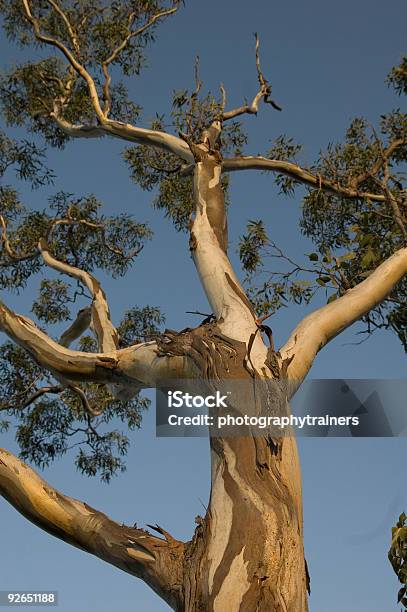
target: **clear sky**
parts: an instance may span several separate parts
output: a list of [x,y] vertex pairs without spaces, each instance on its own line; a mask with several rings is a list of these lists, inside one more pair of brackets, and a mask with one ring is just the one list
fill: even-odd
[[[131,88],[135,98],[145,108],[144,119],[167,109],[172,89],[192,86],[194,56],[199,53],[205,86],[214,89],[223,80],[232,105],[255,93],[256,80],[253,62],[253,31],[259,31],[262,43],[262,64],[273,85],[273,94],[284,109],[281,114],[264,107],[259,117],[246,120],[251,138],[248,153],[266,152],[269,141],[283,132],[304,144],[304,158],[311,162],[327,143],[340,140],[351,117],[364,115],[374,123],[381,114],[402,103],[384,86],[384,77],[405,51],[406,4],[401,0],[364,0],[335,3],[318,0],[283,2],[206,1],[188,3],[178,16],[161,27],[156,45],[151,50],[149,67]],[[397,583],[387,559],[391,525],[407,504],[405,481],[406,439],[311,439],[299,440],[303,474],[305,546],[312,584],[311,612],[373,612],[396,611]],[[75,141],[62,152],[50,152],[50,162],[58,177],[55,188],[82,194],[95,193],[106,204],[106,211],[132,211],[140,221],[150,221],[156,238],[147,246],[126,279],[104,282],[116,322],[128,306],[148,304],[159,305],[166,314],[168,327],[181,328],[195,321],[184,311],[208,308],[188,254],[187,237],[175,232],[168,221],[150,207],[151,195],[142,193],[132,184],[120,155],[124,143],[106,139],[99,141]],[[63,492],[83,500],[121,522],[158,523],[180,538],[187,539],[192,535],[195,515],[204,513],[209,487],[207,440],[197,439],[155,439],[154,405],[144,419],[142,430],[133,434],[127,472],[108,485],[80,476],[68,457],[46,470],[43,477]],[[61,612],[125,611],[156,612],[168,609],[143,583],[41,532],[0,499],[0,589],[58,589]],[[298,259],[311,248],[297,233],[300,198],[286,199],[277,194],[270,177],[255,172],[233,176],[230,213],[231,253],[234,259],[237,238],[248,218],[263,217],[272,237]],[[394,335],[379,333],[360,346],[355,346],[357,325],[323,349],[310,375],[317,378],[405,378],[405,355]],[[270,323],[279,345],[306,311],[295,306],[279,312]],[[23,186],[21,190],[27,204],[42,206],[49,192],[32,192]],[[4,297],[9,304],[28,315],[28,295]],[[1,41],[1,64],[12,64],[18,55],[5,41]],[[17,449],[9,433],[0,444],[13,451]]]

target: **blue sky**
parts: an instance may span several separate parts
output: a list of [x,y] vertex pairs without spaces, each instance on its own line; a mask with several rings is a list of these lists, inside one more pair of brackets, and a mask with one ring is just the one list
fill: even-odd
[[[341,139],[351,117],[365,115],[372,123],[383,113],[402,103],[383,85],[386,74],[405,50],[406,4],[400,0],[351,2],[329,3],[318,0],[284,3],[231,1],[222,3],[211,0],[187,4],[177,17],[161,27],[156,45],[151,50],[149,68],[130,86],[135,98],[144,108],[144,120],[168,109],[172,90],[192,85],[194,57],[199,52],[204,86],[215,90],[223,80],[232,105],[255,93],[256,79],[253,63],[253,32],[258,30],[262,43],[262,67],[272,80],[274,97],[285,108],[281,114],[264,107],[258,118],[247,118],[251,154],[266,151],[269,141],[283,132],[304,144],[303,158],[311,162],[327,144]],[[407,505],[404,439],[300,439],[303,478],[306,555],[312,579],[311,612],[371,612],[396,611],[397,582],[387,560],[391,523]],[[106,211],[130,211],[141,221],[149,221],[156,234],[125,280],[103,279],[115,320],[132,304],[156,304],[166,312],[168,328],[182,328],[194,321],[184,311],[208,309],[187,249],[187,236],[176,233],[167,220],[150,206],[152,195],[140,192],[131,182],[120,154],[124,143],[105,139],[73,142],[62,152],[50,151],[50,163],[58,176],[55,187],[80,194],[95,193],[105,204]],[[155,439],[153,405],[140,430],[133,435],[127,471],[108,486],[79,475],[67,457],[44,472],[45,479],[65,493],[83,500],[117,520],[129,523],[158,523],[180,538],[188,539],[193,532],[195,515],[204,513],[209,487],[207,440],[197,439]],[[106,612],[112,609],[154,612],[168,609],[146,586],[129,576],[42,533],[0,499],[0,589],[58,589],[61,612]],[[263,218],[272,237],[293,256],[300,259],[311,247],[298,233],[299,197],[289,199],[279,196],[268,176],[252,172],[233,176],[229,223],[234,261],[237,238],[248,218]],[[379,333],[361,345],[355,347],[357,324],[326,347],[317,360],[310,375],[316,378],[405,378],[405,355],[394,335]],[[279,312],[270,322],[278,345],[307,311],[292,306]],[[33,192],[21,185],[21,191],[27,205],[42,206],[50,191]],[[7,303],[28,315],[29,295],[5,297]],[[12,64],[17,56],[12,47],[1,41],[2,64]],[[5,434],[2,446],[16,451],[12,436]]]

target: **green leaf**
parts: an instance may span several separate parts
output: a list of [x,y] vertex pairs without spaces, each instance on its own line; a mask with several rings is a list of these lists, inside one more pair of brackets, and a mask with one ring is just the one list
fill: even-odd
[[361,263],[364,268],[369,268],[377,259],[376,255],[372,248],[369,246],[365,253],[361,259]]
[[339,296],[335,293],[330,296],[329,297],[327,301],[327,303],[331,303],[337,299],[338,297]]

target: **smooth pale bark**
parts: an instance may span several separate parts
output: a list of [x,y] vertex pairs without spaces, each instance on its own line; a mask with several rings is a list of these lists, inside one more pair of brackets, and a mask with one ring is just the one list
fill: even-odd
[[62,494],[47,483],[33,470],[6,450],[0,448],[0,494],[26,518],[50,534],[82,550],[92,554],[130,574],[142,579],[162,597],[171,606],[175,606],[179,598],[178,592],[181,588],[183,553],[184,545],[173,538],[166,532],[157,527],[157,531],[164,536],[160,538],[142,529],[121,525],[87,504]]
[[155,342],[147,342],[107,353],[90,353],[72,350],[55,341],[42,331],[28,318],[17,314],[6,307],[4,303],[0,302],[0,329],[11,339],[27,351],[37,364],[54,374],[58,380],[61,377],[68,380],[82,382],[117,383],[121,385],[126,383],[130,396],[137,392],[140,388],[156,387],[161,381],[176,378],[188,378],[192,374],[190,361],[186,358],[174,357],[162,357],[157,354],[157,346]]
[[[249,435],[239,438],[211,438],[211,494],[209,507],[197,530],[189,552],[191,569],[185,577],[185,612],[212,611],[306,612],[307,608],[307,580],[302,539],[302,516],[300,471],[295,441],[291,436],[277,441]],[[198,146],[190,146],[196,161],[194,181],[195,216],[191,226],[190,248],[197,271],[216,318],[216,326],[226,339],[219,339],[215,333],[202,334],[202,351],[195,342],[194,348],[208,365],[201,367],[202,375],[222,380],[246,380],[249,387],[253,379],[278,377],[273,358],[278,359],[271,347],[266,347],[258,330],[258,323],[252,307],[233,270],[227,255],[227,230],[224,197],[220,182],[222,160],[214,148],[215,142],[208,141]],[[241,414],[254,413],[253,397],[241,395],[237,409]],[[235,352],[231,357],[229,340]]]
[[[302,538],[302,516],[300,472],[295,439],[289,436],[278,443],[278,449],[273,455],[265,439],[245,438],[211,439],[212,479],[211,496],[207,519],[207,535],[204,579],[208,586],[207,609],[220,612],[225,610],[271,612],[305,612],[307,608],[307,580]],[[268,462],[259,467],[258,458],[259,451],[263,450]],[[192,606],[191,611],[200,609]]]
[[255,338],[251,353],[251,362],[254,368],[262,367],[267,356],[267,350],[259,335],[255,312],[238,279],[227,255],[227,245],[228,239],[224,195],[221,183],[221,158],[211,151],[208,144],[192,147],[196,160],[194,178],[195,215],[190,230],[190,249],[200,280],[220,329],[224,336],[247,343],[254,334]]
[[92,320],[92,308],[84,308],[79,310],[75,319],[71,325],[64,331],[59,340],[59,344],[67,348],[76,340],[82,336],[84,332],[88,329],[90,324]]
[[[14,313],[0,303],[0,329],[26,350],[41,367],[70,380],[120,384],[128,388],[130,396],[139,387],[151,387],[171,378],[201,377],[206,380],[246,380],[282,378],[287,375],[294,381],[301,381],[308,371],[319,349],[333,337],[384,299],[407,270],[406,249],[399,251],[365,281],[341,298],[305,318],[295,330],[279,353],[265,344],[259,331],[259,322],[227,256],[227,223],[221,173],[249,169],[267,170],[287,175],[302,183],[349,197],[385,201],[385,195],[358,192],[357,185],[341,186],[290,162],[257,157],[222,159],[219,149],[220,123],[215,122],[197,143],[159,131],[144,129],[108,118],[108,94],[104,105],[100,103],[98,90],[89,72],[61,42],[43,34],[29,0],[21,1],[37,40],[58,49],[86,84],[98,125],[73,125],[63,117],[63,101],[57,99],[51,117],[68,135],[76,137],[96,137],[108,135],[171,152],[189,165],[185,172],[194,172],[195,215],[191,223],[190,247],[194,263],[214,315],[214,320],[193,330],[167,334],[161,342],[141,344],[121,351],[109,345],[110,350],[95,354],[74,351],[52,340],[29,320]],[[302,540],[302,515],[300,470],[295,440],[291,437],[273,439],[249,435],[242,438],[211,438],[211,491],[209,507],[204,518],[197,517],[198,526],[191,542],[181,544],[158,527],[165,539],[155,537],[141,530],[121,526],[84,504],[60,494],[20,461],[5,451],[0,451],[0,493],[22,514],[48,532],[141,578],[178,612],[306,612],[308,580]],[[100,293],[97,308],[101,313],[99,335],[112,339],[106,300]],[[225,113],[223,119],[257,111],[260,98],[268,96],[265,85],[250,105]],[[241,397],[235,409],[244,414],[252,409],[250,397]],[[50,253],[43,252],[51,266]]]
[[396,285],[407,273],[407,248],[402,248],[386,260],[362,282],[346,292],[343,296],[313,312],[302,320],[294,330],[285,344],[280,350],[281,358],[290,361],[286,375],[294,382],[294,389],[298,386],[304,378],[312,365],[317,354],[328,342],[384,300]]
[[111,322],[109,308],[105,294],[98,280],[88,272],[60,261],[55,258],[50,252],[47,244],[45,240],[41,239],[38,246],[40,252],[46,265],[81,282],[89,291],[92,296],[92,306],[91,308],[93,329],[96,335],[98,342],[100,352],[111,352],[118,348],[118,336],[116,330]]
[[265,171],[269,171],[287,176],[294,179],[300,183],[323,189],[323,190],[351,198],[366,198],[375,201],[385,201],[386,197],[382,194],[360,191],[355,188],[348,188],[325,178],[319,175],[314,175],[308,170],[288,161],[271,159],[260,156],[244,156],[233,158],[227,158],[223,160],[222,171],[227,172],[232,172],[251,169]]
[[113,120],[103,118],[101,124],[97,126],[76,124],[70,123],[56,111],[51,114],[51,117],[66,134],[74,138],[99,138],[105,136],[112,136],[123,140],[164,150],[173,154],[179,157],[186,162],[193,163],[193,157],[188,147],[182,139],[168,133],[135,126],[125,123]]

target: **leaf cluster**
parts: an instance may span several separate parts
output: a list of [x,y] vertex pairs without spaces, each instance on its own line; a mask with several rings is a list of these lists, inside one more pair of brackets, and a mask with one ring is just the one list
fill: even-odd
[[[16,422],[16,439],[20,448],[20,456],[42,468],[72,450],[76,450],[75,464],[80,471],[89,476],[98,476],[106,482],[119,472],[125,471],[125,457],[131,441],[126,433],[140,427],[143,412],[151,402],[138,394],[129,401],[117,400],[105,385],[82,383],[79,388],[85,393],[89,405],[100,412],[100,416],[93,418],[85,411],[81,399],[73,389],[62,387],[51,375],[40,368],[31,360],[23,349],[10,342],[6,342],[0,348],[0,413],[8,418],[0,420],[2,432],[8,428],[10,417]],[[160,336],[160,326],[165,320],[158,308],[148,306],[143,308],[135,307],[126,312],[118,327],[121,345],[126,346]],[[78,344],[79,351],[94,352],[98,349],[94,336],[86,335],[81,338]],[[49,393],[40,393],[47,388]]]
[[[6,221],[6,233],[12,253],[7,252],[3,245],[0,255],[0,287],[12,290],[18,290],[25,287],[29,278],[45,267],[38,249],[38,243],[41,238],[46,240],[53,255],[59,260],[89,272],[99,269],[115,277],[122,276],[126,273],[147,240],[151,239],[152,233],[146,224],[137,222],[130,214],[124,214],[108,217],[101,212],[101,202],[93,196],[77,198],[67,192],[60,192],[50,198],[48,208],[38,211],[28,210],[19,200],[16,191],[8,187],[0,189],[0,213]],[[47,285],[44,285],[42,290],[45,298]],[[52,288],[48,284],[48,293]]]
[[[295,143],[293,139],[285,135],[279,135],[273,142],[267,153],[267,157],[271,159],[290,161],[295,163],[298,155],[302,149],[302,145]],[[293,196],[295,192],[295,187],[298,186],[298,182],[291,177],[278,173],[274,177],[274,182],[279,189],[279,192],[288,196]]]
[[104,89],[108,70],[119,72],[125,77],[139,74],[146,62],[146,49],[154,39],[156,28],[161,18],[153,21],[154,17],[178,4],[177,0],[170,2],[163,0],[134,0],[125,3],[116,1],[105,2],[101,0],[57,0],[58,11],[49,1],[41,0],[30,3],[31,11],[42,35],[53,41],[50,45],[36,39],[33,24],[26,18],[21,0],[1,1],[0,6],[4,30],[9,38],[24,47],[38,47],[41,60],[29,61],[16,66],[2,75],[0,82],[0,100],[3,114],[9,125],[26,126],[29,131],[41,134],[51,146],[63,147],[69,138],[52,119],[55,112],[69,122],[96,126],[97,121],[87,85],[62,52],[56,57],[53,49],[60,44],[91,74],[101,100],[106,103],[109,96],[111,118],[135,123],[142,108],[130,100],[125,82],[116,79],[115,85],[108,87],[108,95]]
[[[380,117],[378,128],[373,127],[363,118],[354,119],[347,130],[343,142],[329,145],[309,171],[329,181],[336,186],[382,195],[382,202],[366,197],[346,197],[335,191],[330,192],[320,187],[309,187],[302,203],[301,229],[303,234],[312,240],[316,251],[308,256],[311,266],[294,262],[270,241],[267,249],[263,244],[255,256],[253,270],[247,268],[244,249],[240,253],[243,266],[249,273],[247,281],[252,299],[261,314],[276,310],[290,301],[307,303],[319,288],[324,290],[327,301],[332,301],[363,280],[382,262],[405,244],[407,233],[407,202],[404,170],[407,159],[407,115],[398,108]],[[369,334],[378,329],[394,329],[407,352],[407,284],[404,278],[398,285],[386,301],[364,317],[365,327],[363,333]],[[286,137],[278,137],[269,152],[269,158],[294,161],[301,148]],[[404,93],[406,70],[405,59],[392,70],[387,80],[400,95]],[[291,195],[298,184],[290,178],[277,175],[275,180],[284,194]],[[270,270],[263,264],[270,258],[286,264],[284,268]]]
[[0,131],[0,177],[1,179],[10,168],[14,168],[17,179],[29,181],[34,189],[35,188],[52,183],[54,178],[52,171],[45,165],[45,149],[31,142],[24,140],[19,142],[10,138],[2,131]]
[[392,530],[392,542],[388,557],[393,569],[397,576],[399,581],[402,585],[398,593],[397,603],[401,603],[404,610],[407,610],[407,516],[402,512],[396,525]]

